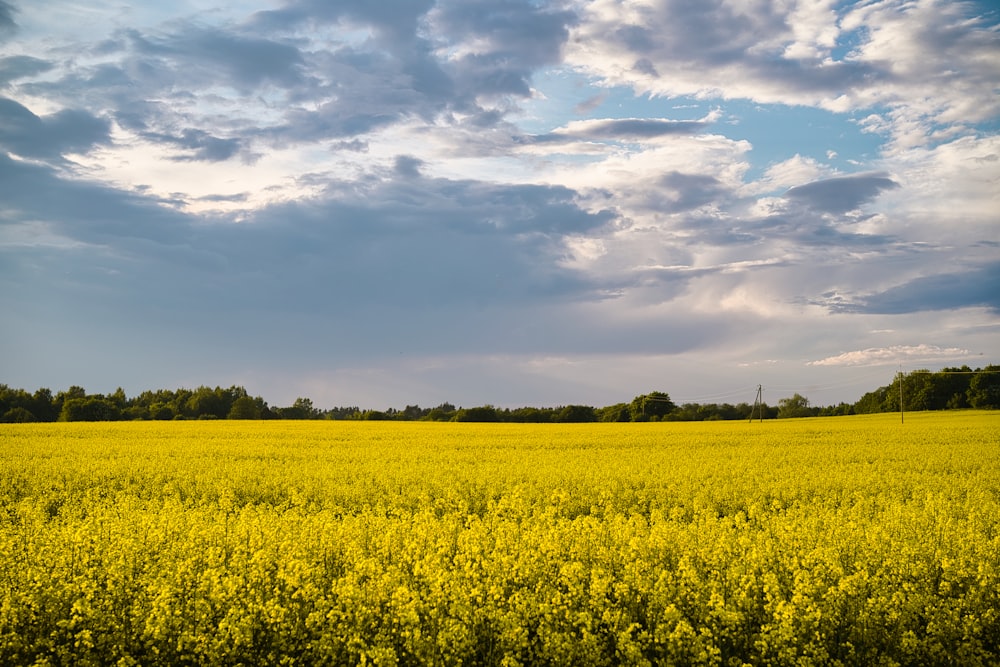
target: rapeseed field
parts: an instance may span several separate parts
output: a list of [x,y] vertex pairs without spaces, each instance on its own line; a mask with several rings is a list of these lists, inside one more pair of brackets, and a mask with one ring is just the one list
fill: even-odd
[[0,664],[6,665],[946,665],[1000,664],[1000,412],[949,412],[894,415],[746,422],[543,425],[353,422],[151,422],[0,425]]

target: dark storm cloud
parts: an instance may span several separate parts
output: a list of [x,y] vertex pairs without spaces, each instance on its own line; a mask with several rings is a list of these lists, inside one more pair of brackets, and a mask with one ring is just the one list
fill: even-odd
[[921,277],[879,293],[874,294],[833,309],[848,312],[872,314],[895,314],[953,309],[976,306],[989,308],[996,313],[1000,313],[1000,262],[963,271]]
[[85,111],[76,109],[66,109],[44,117],[38,116],[22,105],[10,99],[0,98],[0,147],[19,156],[46,159],[53,159],[67,153],[85,152],[97,144],[106,143],[110,140],[110,125],[107,120],[96,117]]
[[791,188],[784,194],[787,199],[800,202],[815,210],[836,214],[841,214],[852,211],[873,200],[884,191],[898,188],[899,184],[882,174],[861,174],[822,180]]

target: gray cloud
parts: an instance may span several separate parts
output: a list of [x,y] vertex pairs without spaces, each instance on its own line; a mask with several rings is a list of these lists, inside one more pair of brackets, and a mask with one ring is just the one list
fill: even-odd
[[698,134],[709,128],[712,124],[705,121],[682,121],[654,118],[628,118],[624,119],[599,119],[575,122],[569,126],[543,135],[521,136],[515,137],[515,142],[523,144],[555,144],[579,141],[598,140],[642,141],[665,136]]
[[0,0],[0,32],[11,31],[17,27],[14,20],[14,16],[16,9],[13,4],[5,0]]
[[[788,99],[804,93],[836,96],[879,81],[886,82],[894,78],[887,65],[844,60],[830,61],[820,57],[789,57],[782,51],[791,39],[786,8],[775,2],[756,3],[752,8],[720,0],[693,2],[686,0],[665,0],[652,6],[635,7],[636,21],[627,24],[609,16],[595,17],[580,39],[596,40],[601,46],[591,44],[591,49],[607,48],[625,60],[631,57],[633,72],[643,76],[661,80],[666,89],[681,71],[684,88],[696,87],[689,92],[720,92],[733,83],[758,82],[762,92],[781,90]],[[700,80],[689,80],[692,72],[702,73]],[[738,82],[726,80],[734,74],[740,78]]]
[[420,170],[424,164],[423,160],[410,156],[400,156],[396,158],[394,170],[398,176],[406,178],[414,178],[420,176]]
[[901,187],[897,183],[883,174],[860,174],[850,176],[838,177],[822,180],[791,188],[785,194],[785,198],[803,203],[813,209],[829,213],[840,214],[855,210],[874,199],[884,191]]
[[439,34],[447,35],[453,40],[474,45],[475,51],[458,60],[455,76],[462,86],[480,93],[507,94],[526,97],[530,94],[530,79],[535,68],[560,61],[562,47],[569,35],[569,28],[578,21],[575,14],[524,0],[488,0],[476,3],[454,2],[442,2],[432,14],[431,21]]
[[335,23],[346,20],[376,27],[385,41],[390,42],[412,38],[416,31],[419,20],[434,4],[434,0],[387,0],[375,3],[364,0],[343,0],[339,2],[328,2],[324,0],[288,0],[281,9],[257,12],[248,25],[270,29],[285,30],[306,24]]
[[188,151],[188,154],[172,158],[178,161],[188,161],[201,160],[213,162],[224,161],[240,153],[243,148],[241,139],[225,139],[213,136],[203,130],[186,129],[179,135],[169,135],[158,133],[143,133],[144,138],[171,144]]
[[[63,69],[57,81],[25,81],[22,90],[94,109],[105,109],[125,128],[188,151],[181,159],[219,161],[250,151],[254,140],[275,146],[358,137],[407,120],[461,122],[483,129],[501,124],[513,105],[499,101],[495,108],[482,108],[480,100],[494,97],[527,98],[530,94],[530,78],[537,67],[557,62],[574,15],[524,1],[481,4],[471,8],[462,3],[360,2],[327,3],[304,0],[288,2],[281,9],[257,13],[243,25],[207,26],[189,21],[174,21],[156,30],[123,29],[89,49],[105,61],[95,66],[73,66]],[[265,88],[272,108],[282,110],[282,118],[266,122],[222,117],[199,111],[204,99],[222,95],[259,109]],[[370,40],[313,44],[301,31],[322,25],[359,26],[373,30]],[[22,59],[9,61],[10,77],[38,71],[44,61]],[[448,50],[475,43],[475,51],[455,60],[448,57]],[[460,112],[462,121],[455,121],[451,113]]]
[[14,160],[0,153],[0,213],[12,224],[18,221],[36,221],[49,226],[54,234],[70,244],[92,244],[113,247],[127,247],[137,239],[147,242],[167,244],[185,242],[178,234],[190,224],[190,218],[163,206],[155,199],[84,181],[64,180],[51,167]]
[[22,105],[10,99],[0,98],[0,147],[21,156],[48,159],[57,158],[65,153],[86,152],[95,145],[110,142],[110,125],[108,121],[94,116],[86,111],[75,109],[68,109],[43,117],[38,116]]
[[[239,224],[190,216],[161,206],[155,200],[91,184],[63,181],[49,169],[0,157],[0,196],[8,215],[16,211],[16,219],[40,221],[57,242],[26,249],[0,248],[6,257],[1,275],[13,281],[28,265],[59,268],[30,288],[48,293],[44,300],[66,291],[61,276],[72,275],[75,299],[126,311],[141,319],[148,308],[184,308],[190,317],[217,327],[264,303],[269,311],[308,315],[316,310],[369,307],[407,309],[431,308],[456,315],[464,308],[590,299],[604,287],[561,265],[563,235],[593,233],[611,220],[610,213],[587,213],[574,204],[575,192],[557,186],[507,185],[422,178],[417,170],[374,181],[362,192],[353,184],[332,183],[321,197],[269,206]],[[170,285],[170,291],[149,302],[150,285]],[[380,320],[351,324],[350,329],[389,326]],[[180,329],[192,325],[188,319],[175,323]]]
[[867,296],[835,308],[842,311],[872,314],[895,314],[952,309],[977,306],[986,307],[1000,314],[1000,262],[983,266],[971,267],[966,271],[924,276],[881,292]]
[[247,36],[221,29],[200,27],[189,24],[184,24],[174,32],[159,36],[144,35],[134,30],[127,33],[132,50],[140,56],[157,58],[162,63],[169,63],[174,79],[200,88],[207,83],[214,85],[221,81],[247,93],[267,83],[287,88],[295,87],[303,83],[301,68],[303,62],[299,50],[291,45],[255,36]]
[[19,55],[0,58],[0,86],[5,86],[15,80],[36,75],[51,70],[53,66],[51,62],[30,56]]

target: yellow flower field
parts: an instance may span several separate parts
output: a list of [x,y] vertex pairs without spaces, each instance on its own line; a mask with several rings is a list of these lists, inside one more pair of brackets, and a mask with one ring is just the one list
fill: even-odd
[[301,665],[384,664],[473,665],[757,665],[994,665],[1000,663],[1000,412],[946,412],[891,415],[747,422],[514,425],[414,422],[156,422],[0,424],[0,665]]

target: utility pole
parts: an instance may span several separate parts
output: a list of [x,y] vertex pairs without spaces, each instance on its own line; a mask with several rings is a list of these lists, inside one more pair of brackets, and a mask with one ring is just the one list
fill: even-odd
[[758,384],[758,387],[754,405],[751,412],[750,418],[748,423],[752,423],[754,414],[757,410],[759,405],[760,413],[760,421],[763,422],[763,411],[762,390],[762,386]]

